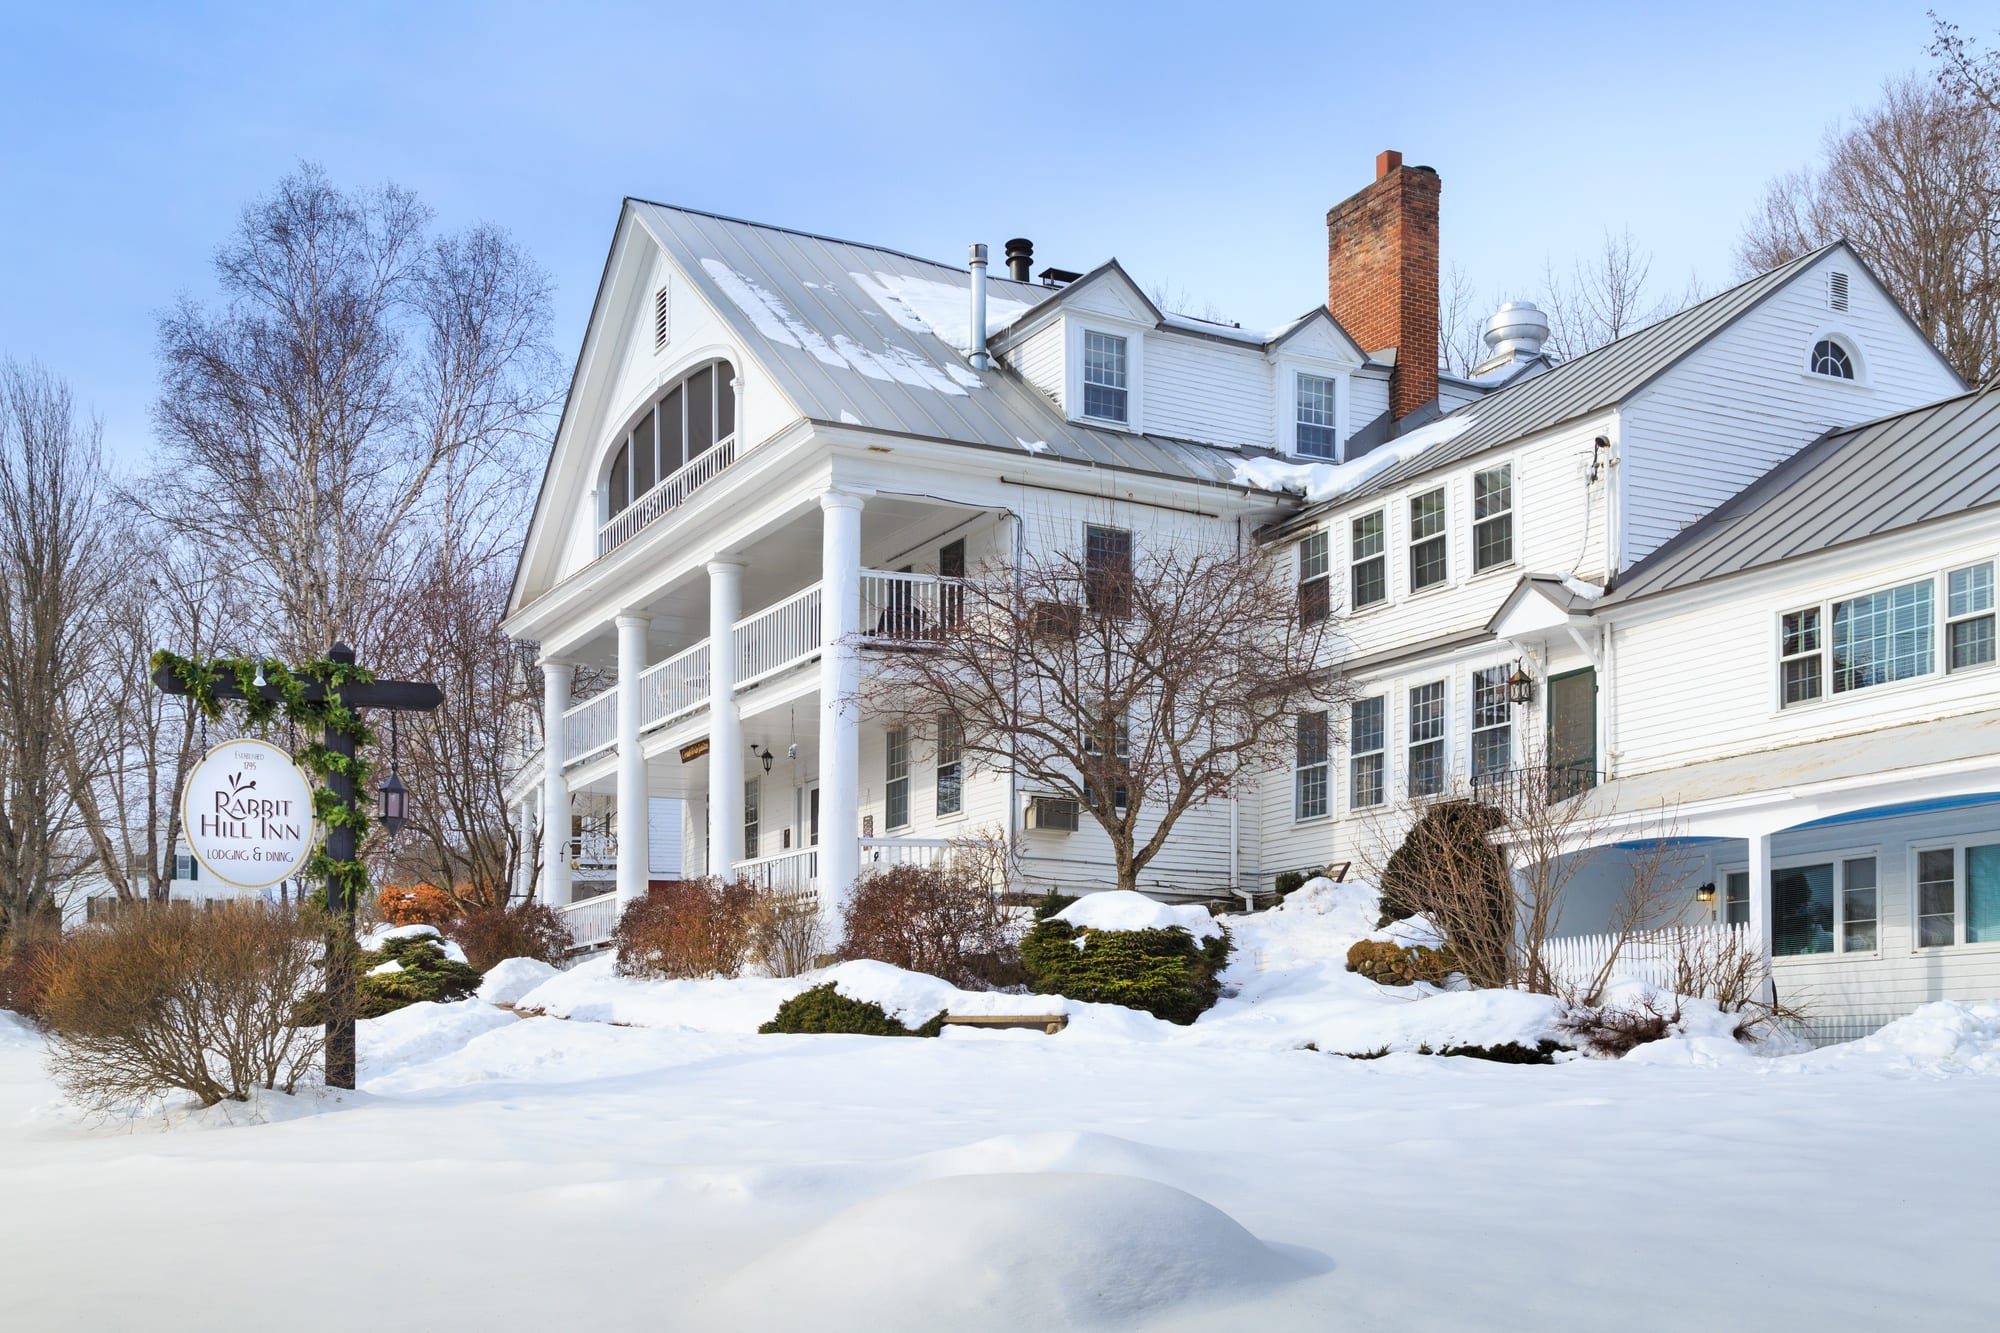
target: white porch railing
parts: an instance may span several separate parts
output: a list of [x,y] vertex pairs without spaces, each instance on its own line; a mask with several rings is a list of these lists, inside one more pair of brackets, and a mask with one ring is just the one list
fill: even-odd
[[615,867],[617,858],[617,840],[615,832],[592,832],[573,836],[570,840],[569,847],[572,866],[579,869]]
[[589,949],[604,946],[611,941],[618,919],[618,899],[616,893],[606,892],[593,897],[570,903],[556,910],[569,930],[574,946],[579,949]]
[[622,544],[659,516],[686,502],[693,491],[734,462],[737,437],[733,434],[719,441],[672,474],[663,479],[600,527],[598,535],[598,552],[601,556]]
[[817,901],[818,853],[817,848],[804,848],[737,862],[731,867],[735,876],[749,882],[760,890],[791,898]]
[[706,639],[692,647],[646,669],[641,676],[642,728],[668,723],[706,707],[709,701],[710,681],[710,648]]
[[612,686],[564,712],[564,761],[566,765],[573,765],[615,744],[617,737],[617,686]]
[[933,867],[949,856],[952,844],[944,839],[864,837],[860,839],[860,861],[863,873],[906,865]]
[[864,638],[898,642],[920,642],[940,638],[961,620],[964,613],[964,581],[934,575],[862,570],[859,629]]
[[[1678,959],[1712,957],[1727,949],[1758,947],[1748,925],[1729,925],[1696,925],[1669,927],[1637,934],[1624,944],[1612,969],[1612,976],[1670,989],[1675,984]],[[1594,979],[1618,941],[1612,933],[1550,939],[1546,946],[1546,959],[1558,983],[1570,986],[1586,986]]]
[[739,689],[776,674],[819,651],[821,630],[821,585],[815,584],[778,603],[736,623],[733,633]]

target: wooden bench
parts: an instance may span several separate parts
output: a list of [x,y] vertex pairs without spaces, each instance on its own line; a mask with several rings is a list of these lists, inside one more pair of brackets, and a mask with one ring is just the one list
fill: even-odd
[[1066,1015],[948,1015],[943,1020],[944,1026],[960,1026],[1005,1029],[1040,1029],[1051,1036],[1066,1027],[1068,1020]]

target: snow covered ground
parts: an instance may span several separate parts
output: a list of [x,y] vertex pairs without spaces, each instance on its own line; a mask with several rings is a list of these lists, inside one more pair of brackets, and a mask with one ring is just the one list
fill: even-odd
[[1863,1044],[1777,1058],[1750,1055],[1710,1035],[1657,1044],[1628,1059],[1526,1067],[1404,1054],[1354,1061],[1332,1051],[1535,1037],[1550,1015],[1533,997],[1379,989],[1341,969],[1346,942],[1367,929],[1365,904],[1337,892],[1238,923],[1237,995],[1185,1030],[1125,1011],[1029,996],[966,996],[872,963],[834,970],[842,988],[925,1018],[940,1000],[992,1012],[1069,1013],[1063,1033],[949,1030],[940,1040],[759,1036],[751,1030],[807,980],[641,985],[594,966],[554,977],[516,966],[493,992],[545,1013],[527,1018],[484,1001],[417,1007],[363,1025],[361,1092],[90,1125],[61,1106],[35,1033],[0,1014],[0,1246],[8,1329],[346,1328],[375,1322],[497,1329],[1427,1329],[1994,1328],[2000,1306],[1987,1261],[2000,1173],[1990,1130],[2000,1106],[2000,1005],[1937,1006]]

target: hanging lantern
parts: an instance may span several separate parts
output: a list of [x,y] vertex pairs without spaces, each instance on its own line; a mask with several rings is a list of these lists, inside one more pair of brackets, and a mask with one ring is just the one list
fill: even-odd
[[1510,702],[1516,705],[1526,705],[1533,700],[1535,691],[1533,678],[1527,674],[1521,662],[1518,659],[1514,670],[1507,680],[1507,696]]
[[397,835],[407,818],[408,791],[393,765],[388,777],[378,790],[377,817],[392,839]]

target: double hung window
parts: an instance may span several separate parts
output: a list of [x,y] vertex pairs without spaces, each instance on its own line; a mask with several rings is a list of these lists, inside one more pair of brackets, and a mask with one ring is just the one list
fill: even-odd
[[1301,373],[1296,378],[1295,446],[1297,454],[1331,461],[1337,457],[1337,438],[1335,408],[1335,383],[1331,378]]
[[1351,523],[1351,587],[1350,608],[1357,610],[1382,602],[1387,598],[1385,511],[1377,511],[1354,518]]
[[1410,586],[1413,593],[1444,583],[1448,577],[1448,557],[1446,527],[1446,492],[1442,487],[1413,497],[1409,501],[1409,523]]
[[1324,710],[1298,714],[1296,725],[1295,779],[1295,819],[1304,820],[1324,816],[1330,811],[1330,744],[1328,715]]
[[907,826],[910,821],[909,787],[910,783],[908,734],[901,728],[887,731],[885,738],[885,797],[884,828],[893,829]]
[[1500,775],[1512,765],[1512,719],[1508,691],[1509,668],[1502,666],[1495,666],[1473,672],[1471,698],[1471,773],[1474,783]]
[[1441,794],[1445,783],[1445,743],[1446,683],[1439,681],[1415,687],[1409,691],[1408,744],[1408,790],[1411,797],[1425,797]]
[[1083,360],[1084,416],[1122,423],[1128,421],[1127,338],[1091,331],[1085,331]]
[[1473,499],[1474,521],[1473,534],[1474,572],[1478,573],[1510,563],[1513,559],[1513,505],[1511,463],[1475,473],[1473,477]]
[[1298,605],[1301,623],[1309,625],[1324,622],[1330,616],[1330,535],[1323,530],[1303,539],[1298,545]]
[[1350,808],[1361,809],[1380,806],[1386,798],[1385,767],[1386,752],[1385,697],[1379,695],[1354,700],[1350,708],[1349,746],[1351,759]]

